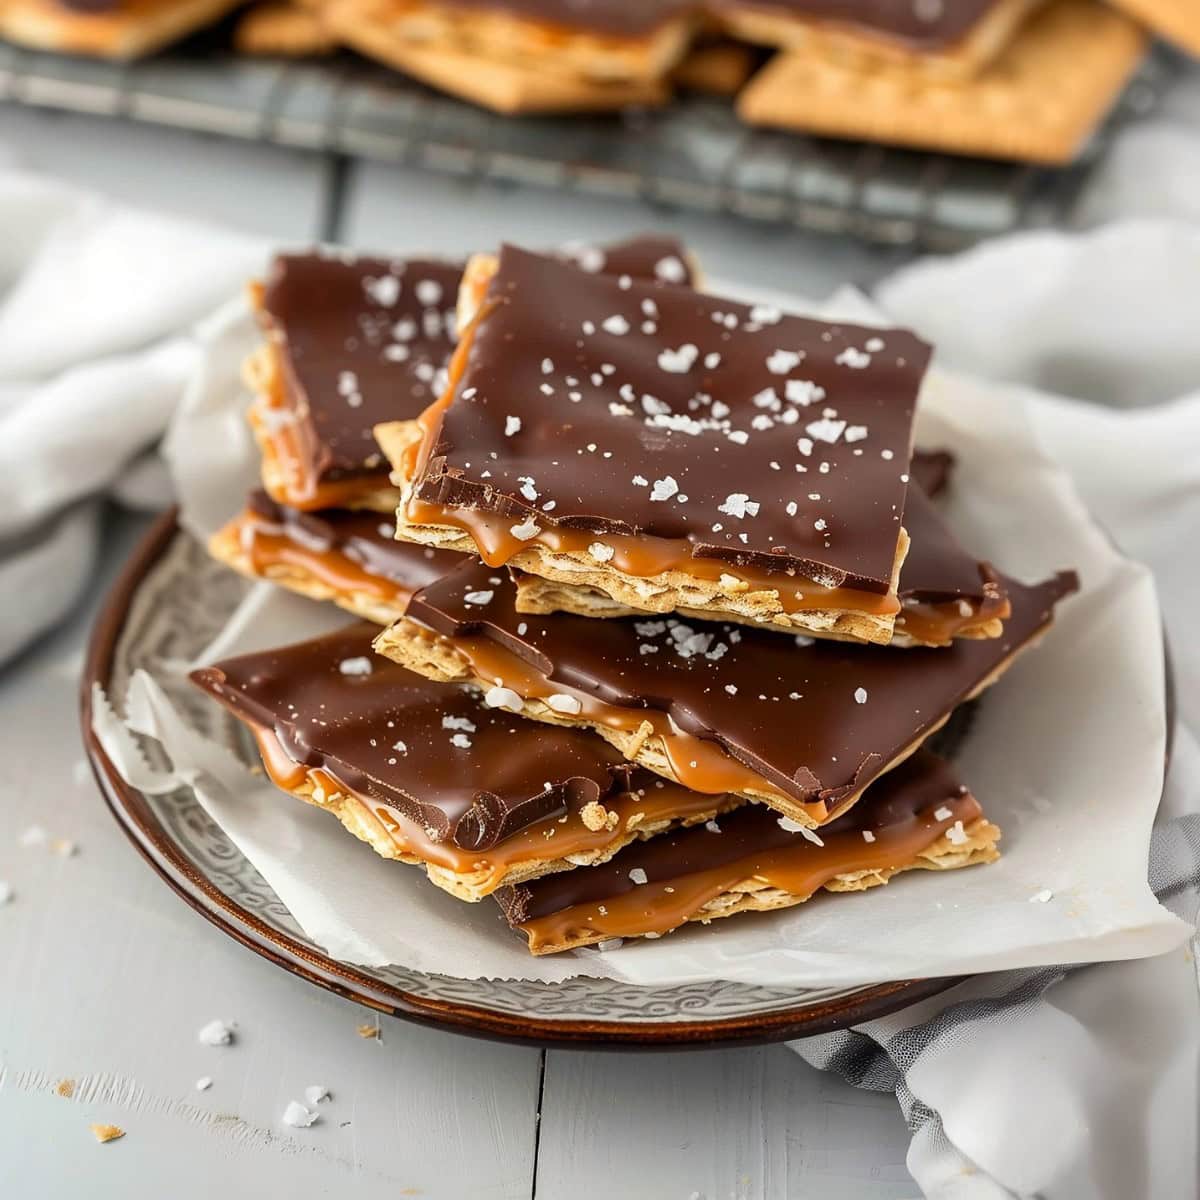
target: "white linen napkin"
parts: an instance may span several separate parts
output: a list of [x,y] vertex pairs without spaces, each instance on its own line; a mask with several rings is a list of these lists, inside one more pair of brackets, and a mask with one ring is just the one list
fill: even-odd
[[[1066,400],[1040,402],[1035,409],[1040,434],[1049,451],[1069,469],[1090,509],[1126,552],[1152,566],[1162,598],[1173,659],[1179,720],[1168,787],[1151,851],[1150,882],[1165,904],[1193,924],[1200,909],[1200,644],[1193,617],[1200,574],[1200,343],[1196,337],[1195,298],[1200,292],[1200,227],[1133,221],[1080,237],[1045,234],[1016,236],[950,260],[922,262],[885,282],[875,297],[891,316],[936,342],[943,364],[1127,406],[1119,411]],[[931,1200],[985,1200],[1018,1197],[1172,1200],[1197,1193],[1200,1038],[1200,987],[1195,943],[1155,959],[1066,970],[1053,968],[978,977],[929,1002],[846,1032],[792,1044],[806,1060],[871,1090],[894,1090],[913,1135],[907,1166]]]
[[162,472],[136,460],[158,440],[199,357],[191,326],[237,290],[265,262],[265,244],[239,234],[144,212],[13,169],[0,174],[0,349],[0,664],[40,632],[53,627],[70,608],[93,569],[103,495],[115,492],[127,503],[160,508],[169,502]]

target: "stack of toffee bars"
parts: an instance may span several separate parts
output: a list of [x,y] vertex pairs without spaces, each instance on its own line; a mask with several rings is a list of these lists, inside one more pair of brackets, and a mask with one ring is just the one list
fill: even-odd
[[913,413],[931,349],[906,331],[826,324],[698,291],[695,264],[677,242],[648,238],[545,255],[509,247],[463,264],[316,253],[281,257],[254,294],[266,340],[249,365],[263,485],[210,546],[232,568],[345,608],[360,620],[326,637],[204,667],[192,677],[252,730],[271,780],[291,795],[324,808],[383,856],[423,867],[430,882],[465,902],[492,896],[535,955],[666,932],[688,922],[801,904],[819,891],[862,891],[909,869],[945,870],[995,860],[999,831],[951,766],[922,745],[965,702],[978,695],[1048,628],[1057,602],[1078,586],[1069,571],[1028,586],[979,561],[958,543],[933,502],[950,474],[950,455],[912,450]]

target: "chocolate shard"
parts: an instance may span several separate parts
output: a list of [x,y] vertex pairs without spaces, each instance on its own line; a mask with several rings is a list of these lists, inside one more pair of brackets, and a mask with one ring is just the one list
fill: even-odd
[[1066,571],[1031,587],[1003,578],[1013,609],[1000,638],[959,641],[946,648],[895,649],[798,638],[751,627],[668,618],[599,620],[562,613],[536,616],[515,611],[515,586],[481,564],[469,563],[413,595],[407,618],[446,638],[490,640],[551,681],[634,715],[640,711],[664,713],[683,732],[718,744],[728,755],[801,804],[820,803],[830,813],[930,732],[1051,622],[1054,604],[1079,586],[1075,574]]
[[420,824],[434,840],[448,840],[466,850],[485,850],[529,824],[560,810],[568,812],[629,786],[630,769],[610,747],[586,731],[536,726],[500,709],[486,708],[464,688],[429,681],[371,653],[376,626],[360,623],[311,641],[227,660],[192,672],[192,681],[227,706],[241,720],[273,733],[293,762],[324,769],[359,794],[380,801]]
[[907,485],[913,408],[931,349],[908,331],[825,324],[686,290],[581,273],[545,257],[505,246],[452,395],[430,411],[430,449],[414,492],[417,502],[499,514],[506,522],[677,541],[690,556],[781,572],[794,570],[815,582],[889,594]]
[[945,449],[926,450],[919,447],[914,450],[910,467],[911,480],[920,487],[928,497],[936,499],[948,486],[956,461],[953,453]]

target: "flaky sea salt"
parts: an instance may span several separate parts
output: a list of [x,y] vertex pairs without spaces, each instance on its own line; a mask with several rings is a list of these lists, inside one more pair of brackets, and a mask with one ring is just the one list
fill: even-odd
[[648,881],[648,877],[644,869],[639,867],[634,867],[628,873],[629,878],[635,885],[645,885]]
[[676,495],[679,490],[678,483],[672,476],[668,475],[662,479],[654,481],[649,497],[651,501],[665,501]]
[[494,596],[494,591],[490,590],[479,590],[466,593],[463,598],[464,602],[469,605],[484,606],[490,603]]
[[549,707],[559,713],[570,715],[578,714],[582,709],[582,705],[579,699],[568,694],[556,693],[547,697],[546,702]]
[[346,676],[366,676],[372,674],[373,666],[371,660],[365,656],[356,656],[339,661],[339,672]]
[[664,282],[676,284],[684,282],[687,277],[687,271],[685,265],[677,256],[669,255],[657,261],[654,267],[655,276]]
[[485,705],[490,708],[497,708],[516,713],[521,712],[523,705],[522,697],[510,688],[497,685],[485,692],[483,698]]

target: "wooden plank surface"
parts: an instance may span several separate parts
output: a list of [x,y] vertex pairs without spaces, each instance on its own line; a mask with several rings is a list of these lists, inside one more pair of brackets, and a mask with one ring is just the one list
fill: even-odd
[[917,1190],[903,1163],[909,1140],[893,1096],[858,1091],[839,1079],[810,1068],[784,1045],[758,1048],[667,1055],[549,1052],[542,1103],[542,1135],[537,1177],[537,1197],[604,1200],[614,1197],[708,1200],[774,1200],[809,1197],[819,1200],[901,1200]]
[[[523,1200],[531,1191],[540,1055],[536,1050],[469,1040],[386,1019],[379,1040],[359,1037],[358,1025],[376,1022],[370,1012],[290,976],[227,938],[168,891],[116,828],[83,762],[73,718],[82,643],[89,621],[88,612],[0,678],[0,727],[6,752],[0,873],[15,893],[0,917],[0,1195],[15,1197],[143,1197],[209,1200],[215,1196],[334,1195],[353,1182],[353,1196],[373,1200],[407,1195]],[[290,1129],[280,1121],[285,1108],[312,1084],[331,1089],[317,1125]],[[79,847],[72,857],[20,844],[21,834],[35,824]],[[234,1043],[226,1048],[202,1045],[196,1033],[213,1018],[238,1022]],[[92,1122],[124,1127],[125,1139],[100,1147],[88,1130]],[[134,530],[128,522],[105,556],[110,568],[124,556]],[[75,1081],[70,1099],[54,1091],[63,1079]],[[206,1075],[214,1082],[202,1092],[194,1084]]]

